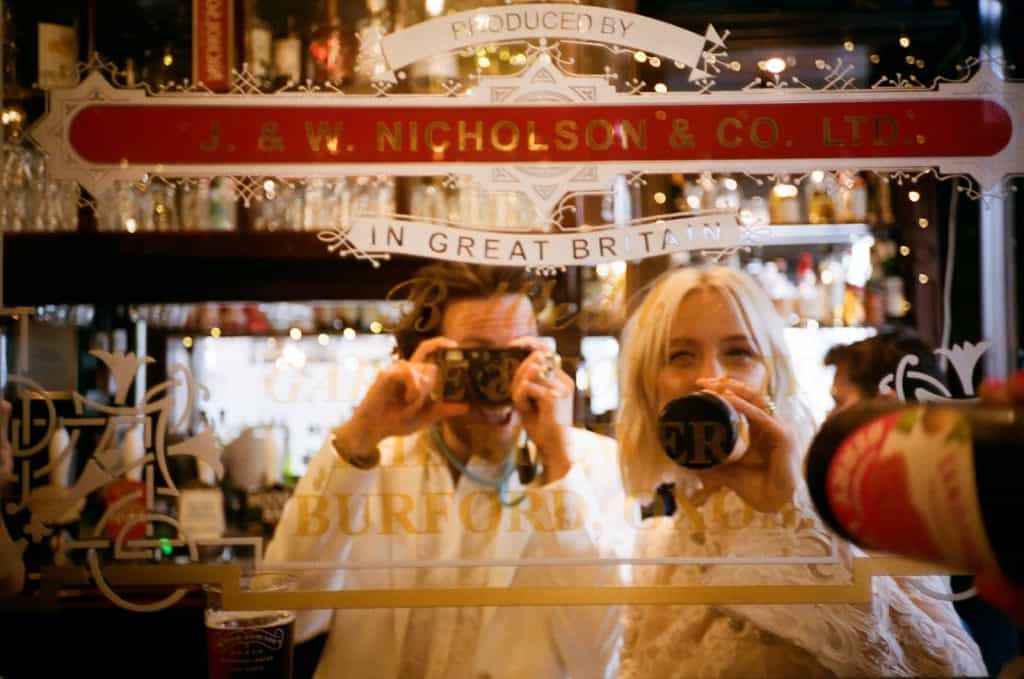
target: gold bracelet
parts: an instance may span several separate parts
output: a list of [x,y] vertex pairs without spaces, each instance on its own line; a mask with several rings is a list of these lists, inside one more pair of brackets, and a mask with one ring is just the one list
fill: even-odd
[[365,458],[356,456],[341,446],[336,434],[333,430],[330,437],[332,446],[337,454],[346,462],[357,469],[364,470],[368,470],[375,467],[379,464],[381,456],[379,446],[375,446],[371,454]]

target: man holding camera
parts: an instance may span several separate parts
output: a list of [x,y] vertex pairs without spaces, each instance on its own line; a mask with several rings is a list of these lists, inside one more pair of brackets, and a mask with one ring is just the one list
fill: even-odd
[[[556,563],[565,559],[591,559],[628,554],[630,539],[614,441],[571,426],[574,383],[538,336],[536,312],[526,291],[530,282],[521,269],[443,263],[427,266],[411,284],[412,311],[395,334],[401,358],[382,371],[348,421],[336,428],[312,462],[285,510],[266,557],[267,562],[334,562],[347,568],[303,575],[302,589],[385,589],[550,587],[619,584],[619,567]],[[619,631],[619,607],[461,607],[298,612],[296,639],[301,641],[331,629],[316,676],[405,677],[600,677],[612,672]],[[453,565],[420,565],[438,561]]]

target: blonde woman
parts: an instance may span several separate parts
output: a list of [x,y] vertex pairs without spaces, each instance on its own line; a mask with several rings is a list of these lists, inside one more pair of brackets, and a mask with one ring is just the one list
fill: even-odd
[[[733,585],[840,585],[851,582],[851,547],[837,546],[817,521],[802,483],[801,460],[814,423],[799,399],[793,369],[783,341],[781,324],[768,298],[748,276],[725,267],[675,270],[658,279],[626,327],[623,350],[622,404],[617,425],[626,493],[647,503],[661,484],[671,483],[677,508],[673,515],[645,520],[637,542],[639,557],[683,557],[710,561],[704,564],[638,566],[635,570],[637,585]],[[950,604],[928,596],[906,578],[875,577],[870,604],[700,605],[633,607],[627,611],[620,679],[729,677],[982,676],[986,674],[978,648],[960,624]],[[657,415],[670,400],[701,388],[717,392],[749,421],[750,444],[741,460],[698,472],[679,467],[664,453],[657,436]],[[915,578],[917,584],[941,588],[939,578]]]

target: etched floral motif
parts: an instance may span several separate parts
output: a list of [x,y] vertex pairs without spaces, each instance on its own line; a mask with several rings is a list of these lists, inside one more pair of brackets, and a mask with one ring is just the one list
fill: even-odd
[[[192,538],[174,518],[160,512],[156,497],[177,497],[180,493],[169,472],[167,458],[183,456],[194,457],[198,464],[210,467],[217,478],[223,477],[222,448],[213,429],[208,428],[192,436],[187,436],[198,389],[188,368],[178,363],[170,368],[169,379],[148,389],[138,405],[125,404],[139,369],[154,359],[132,353],[97,351],[90,352],[109,368],[115,384],[114,404],[101,403],[75,391],[70,395],[75,414],[59,415],[52,394],[30,379],[12,374],[10,382],[23,388],[16,399],[42,394],[42,406],[47,416],[23,422],[15,415],[10,424],[25,431],[24,436],[12,437],[14,459],[20,462],[15,479],[16,495],[3,509],[24,536],[0,551],[0,573],[9,570],[21,556],[29,541],[39,543],[56,535],[55,527],[76,519],[88,495],[124,481],[129,473],[138,470],[142,484],[112,504],[90,534],[79,533],[78,538],[62,537],[55,543],[55,560],[67,559],[73,552],[85,551],[92,579],[113,602],[130,610],[145,611],[159,610],[178,601],[186,590],[179,590],[160,601],[138,604],[119,596],[106,582],[98,553],[105,552],[103,562],[146,558],[148,543],[139,533],[142,524],[164,523],[174,528],[174,536],[165,543],[173,547],[187,547],[191,560],[197,559],[196,544],[216,544],[217,540]],[[82,471],[68,487],[50,486],[31,488],[30,477],[38,477],[63,460],[63,455],[47,464],[32,465],[33,456],[46,455],[55,433],[65,429],[71,432],[67,453],[84,429],[98,429],[97,442],[82,466]],[[144,432],[139,459],[126,459],[117,442],[117,435],[126,427]],[[224,538],[223,544],[245,544],[261,554],[261,538]],[[184,414],[174,421],[174,392],[185,393]],[[119,521],[120,508],[133,503],[138,508],[128,521]],[[27,412],[16,402],[14,413]],[[169,444],[170,435],[185,439]]]
[[905,355],[898,364],[895,372],[885,376],[879,383],[879,392],[885,394],[894,393],[901,401],[912,400],[923,402],[976,402],[973,378],[978,362],[991,345],[987,340],[975,343],[968,342],[948,348],[935,349],[935,354],[946,358],[952,366],[954,374],[957,376],[963,397],[954,397],[952,391],[938,379],[926,373],[911,369],[920,364],[920,358],[912,354]]

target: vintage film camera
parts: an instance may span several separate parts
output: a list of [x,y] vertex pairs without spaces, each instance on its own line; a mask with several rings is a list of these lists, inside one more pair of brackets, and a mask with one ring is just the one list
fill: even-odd
[[524,348],[458,348],[441,350],[436,356],[439,372],[434,395],[435,399],[450,402],[466,402],[490,405],[503,405],[511,402],[511,388],[515,372],[521,362],[529,356],[532,350]]

